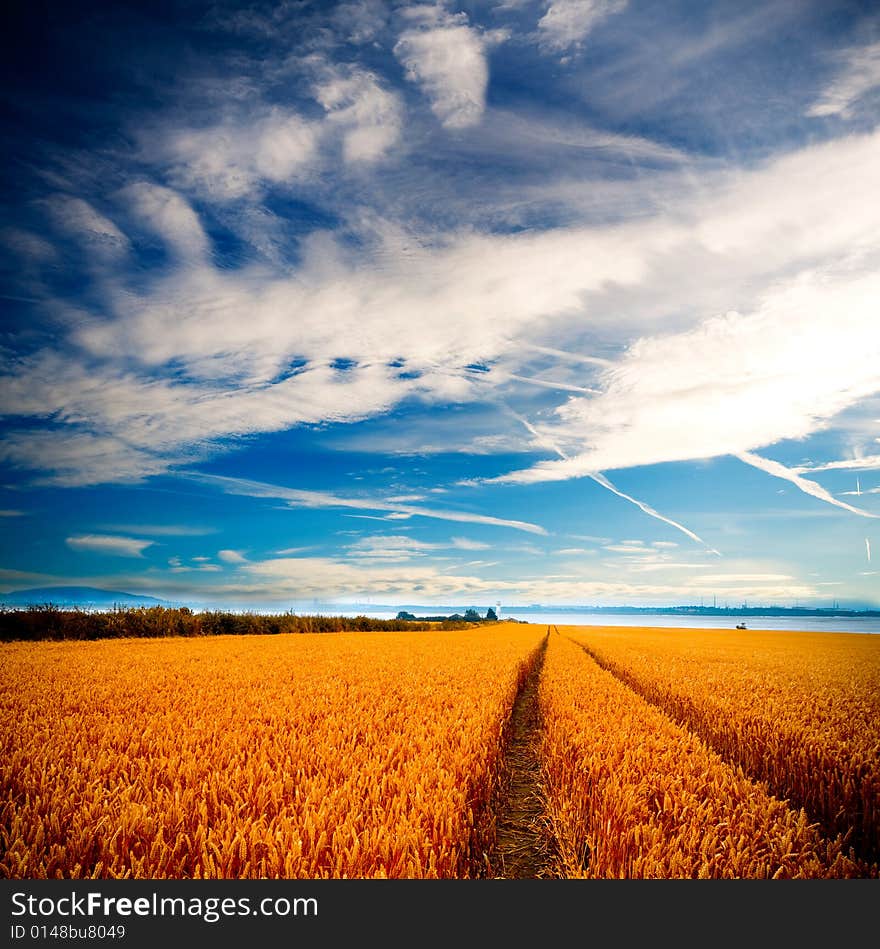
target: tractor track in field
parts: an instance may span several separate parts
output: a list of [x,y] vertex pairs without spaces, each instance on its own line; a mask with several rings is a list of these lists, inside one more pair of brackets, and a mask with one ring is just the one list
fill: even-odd
[[496,819],[496,837],[494,846],[488,856],[489,876],[498,879],[513,879],[556,878],[556,849],[546,816],[546,810],[541,784],[540,744],[542,732],[538,700],[538,687],[550,630],[548,626],[548,635],[541,644],[537,658],[531,671],[516,697],[510,718],[510,729],[503,755],[501,787],[494,804]]
[[[732,768],[739,768],[752,781],[765,786],[769,793],[786,802],[795,809],[803,808],[811,821],[828,840],[835,840],[840,834],[848,832],[846,827],[836,825],[814,809],[796,792],[768,775],[762,775],[743,758],[735,754],[714,739],[709,729],[702,725],[696,712],[690,715],[672,710],[664,703],[654,698],[637,676],[627,673],[595,652],[586,644],[570,640],[580,647],[599,667],[607,672],[645,701],[702,742]],[[855,834],[855,843],[851,845],[850,858],[870,864],[877,863],[878,853]],[[859,811],[854,818],[857,827],[862,815]]]

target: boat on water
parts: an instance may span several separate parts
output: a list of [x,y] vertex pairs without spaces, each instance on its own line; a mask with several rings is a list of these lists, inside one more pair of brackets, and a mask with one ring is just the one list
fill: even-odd
[[748,628],[744,622],[741,622],[736,625],[736,629],[740,630],[744,630]]

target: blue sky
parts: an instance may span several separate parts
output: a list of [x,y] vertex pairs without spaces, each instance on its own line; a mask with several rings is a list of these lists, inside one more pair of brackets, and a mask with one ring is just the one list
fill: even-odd
[[306,608],[317,601],[440,604],[758,604],[880,604],[880,17],[874,4],[817,0],[721,3],[628,0],[489,0],[474,2],[302,2],[47,4],[7,11],[2,83],[0,591],[55,584],[85,584],[219,606]]

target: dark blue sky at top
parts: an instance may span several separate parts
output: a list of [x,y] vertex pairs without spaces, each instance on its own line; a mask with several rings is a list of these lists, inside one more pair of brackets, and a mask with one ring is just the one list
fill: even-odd
[[260,604],[326,601],[668,603],[712,594],[773,602],[878,602],[877,482],[880,332],[869,316],[880,251],[875,205],[880,61],[880,18],[870,2],[695,3],[600,0],[518,0],[466,3],[304,3],[13,3],[5,8],[0,83],[0,356],[0,590],[79,582],[202,602]]

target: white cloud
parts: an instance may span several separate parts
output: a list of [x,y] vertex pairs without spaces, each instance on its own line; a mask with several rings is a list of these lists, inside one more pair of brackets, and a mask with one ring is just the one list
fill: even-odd
[[708,569],[709,565],[704,563],[676,562],[665,560],[647,560],[641,559],[627,561],[624,566],[628,573],[658,573],[664,571],[670,571],[676,573],[682,570],[703,570]]
[[278,595],[336,597],[343,596],[397,594],[409,593],[416,596],[431,597],[472,593],[487,589],[487,585],[478,577],[445,575],[432,566],[361,564],[324,558],[280,558],[250,565],[247,570],[266,587],[270,588]]
[[154,541],[121,536],[86,534],[73,536],[66,538],[66,544],[74,550],[81,550],[128,557],[142,557],[144,549],[156,543]]
[[317,156],[319,128],[295,112],[274,107],[252,117],[225,121],[220,124],[204,128],[178,129],[167,134],[159,149],[171,163],[173,176],[183,187],[197,190],[218,201],[235,200],[260,191],[265,183],[293,183],[306,175]]
[[[351,419],[353,410],[363,417],[390,407],[393,371],[378,365],[355,373],[339,373],[327,366],[298,374],[272,386],[242,384],[234,388],[208,384],[200,387],[166,380],[145,380],[109,369],[102,375],[75,362],[46,353],[20,363],[18,373],[0,379],[7,412],[31,415],[54,415],[72,425],[57,432],[15,432],[0,447],[0,456],[22,466],[46,468],[72,480],[96,476],[116,480],[149,475],[203,455],[208,441],[236,432],[270,431],[300,423],[315,423],[334,418]],[[118,438],[76,431],[72,426],[86,420],[103,431],[114,431]],[[100,334],[107,328],[102,323],[94,330]]]
[[0,443],[0,458],[15,467],[45,473],[38,476],[37,483],[71,486],[105,483],[137,483],[152,475],[167,472],[172,463],[167,459],[158,457],[150,452],[133,448],[122,439],[111,435],[94,435],[89,432],[62,429],[58,431],[26,430],[8,433]]
[[851,116],[858,101],[867,93],[880,87],[880,42],[848,50],[841,54],[845,66],[823,91],[821,95],[805,113],[811,117],[820,117],[837,115],[847,118]]
[[417,516],[455,522],[474,523],[506,527],[537,534],[546,534],[545,529],[538,525],[523,521],[498,518],[477,513],[429,508],[398,504],[378,497],[348,498],[325,492],[289,488],[246,480],[212,475],[192,475],[193,479],[218,486],[227,493],[260,498],[271,498],[283,500],[291,507],[320,508],[345,508],[389,511],[406,517]]
[[217,555],[219,559],[226,563],[238,565],[248,563],[247,558],[239,551],[232,549],[224,549],[218,551]]
[[708,546],[703,539],[694,532],[682,524],[662,514],[642,500],[633,497],[618,489],[609,479],[599,472],[591,472],[588,476],[597,483],[609,490],[616,495],[628,501],[650,516],[675,528],[698,543],[703,544],[713,555],[722,556],[717,550]]
[[880,389],[880,337],[875,304],[880,288],[878,275],[844,273],[809,273],[768,293],[757,311],[747,315],[732,313],[705,321],[695,329],[662,337],[643,338],[633,345],[615,367],[604,372],[603,395],[590,399],[571,399],[559,409],[552,437],[567,444],[579,443],[587,447],[569,459],[545,462],[497,480],[523,483],[588,476],[597,471],[750,452],[783,439],[804,438],[848,406]]
[[704,574],[693,581],[703,585],[741,583],[773,583],[783,581],[793,581],[793,577],[787,574],[771,573],[714,573],[712,574]]
[[[685,151],[638,136],[615,133],[577,121],[570,114],[560,117],[552,113],[513,111],[496,106],[487,110],[481,130],[481,147],[505,155],[527,152],[546,168],[549,162],[562,163],[568,157],[576,162],[575,166],[563,165],[566,172],[574,171],[575,181],[569,181],[567,191],[559,196],[559,201],[568,200],[581,205],[596,198],[585,190],[583,178],[577,177],[577,167],[592,161],[666,165],[691,164],[695,159]],[[618,213],[626,202],[635,198],[642,211],[650,195],[643,195],[637,181],[627,179],[616,184],[605,180],[590,180],[588,192],[613,189],[615,206]],[[543,174],[536,189],[565,189],[565,178]],[[524,194],[526,205],[533,202],[536,192],[518,181],[516,186],[519,194]]]
[[344,32],[349,42],[359,44],[367,43],[373,41],[385,26],[388,18],[388,9],[383,0],[353,0],[353,2],[340,3],[334,11],[333,19]]
[[382,535],[374,535],[369,537],[362,538],[347,546],[348,556],[359,559],[368,560],[393,561],[403,561],[442,549],[443,545],[428,543],[406,536]]
[[[622,491],[617,487],[601,472],[594,470],[585,472],[586,476],[617,496],[633,504],[648,515],[669,525],[682,532],[695,541],[708,547],[702,539],[694,532],[680,523],[659,512],[645,502]],[[524,426],[531,433],[536,436],[539,442],[559,456],[566,464],[572,460],[559,446],[558,442],[553,438],[535,428],[529,421],[515,413],[511,412]],[[518,477],[518,472],[510,475],[487,479],[491,482],[504,482]],[[713,553],[720,557],[720,553],[712,548],[707,548]],[[634,545],[641,545],[641,540],[629,542]]]
[[209,248],[208,239],[196,214],[186,200],[173,190],[144,181],[129,184],[122,192],[122,197],[130,203],[135,213],[146,221],[181,258],[201,260],[207,255]]
[[458,550],[471,551],[491,549],[491,545],[466,538],[454,537],[448,542],[431,542],[421,541],[413,537],[397,535],[373,535],[358,540],[347,546],[348,556],[366,559],[392,560],[396,561],[431,555],[436,559],[438,551]]
[[[307,598],[314,597],[356,598],[382,596],[410,602],[447,602],[451,599],[483,599],[489,602],[501,598],[513,601],[584,604],[610,599],[619,601],[679,599],[697,588],[731,600],[759,597],[764,602],[776,599],[807,598],[816,595],[816,589],[782,573],[758,572],[700,575],[689,573],[685,583],[639,583],[573,578],[524,579],[520,580],[490,579],[471,574],[454,574],[440,570],[431,565],[370,563],[328,558],[278,558],[250,564],[241,572],[254,578],[254,583],[224,587],[222,592],[228,596],[236,594],[263,599]],[[472,562],[471,566],[490,566]]]
[[174,563],[169,559],[169,571],[172,573],[204,573],[202,572],[217,573],[222,572],[222,568],[218,565],[206,563],[201,563],[195,566],[182,564],[175,558],[171,559],[178,561]]
[[790,469],[775,461],[756,455],[751,452],[741,452],[736,455],[739,459],[776,477],[789,481],[805,493],[831,504],[861,516],[872,518],[879,516],[838,500],[820,485],[815,482],[801,476]]
[[880,455],[870,455],[832,461],[816,465],[793,467],[791,470],[798,474],[809,472],[818,472],[830,470],[873,470],[880,469]]
[[0,239],[8,247],[25,259],[39,263],[54,260],[58,256],[54,247],[42,237],[27,230],[15,227],[5,227],[0,232]]
[[[655,216],[625,224],[499,235],[413,235],[409,245],[371,225],[371,242],[354,251],[319,235],[304,243],[302,263],[293,274],[253,264],[226,270],[207,261],[175,267],[138,287],[104,280],[106,316],[77,315],[69,338],[10,364],[0,381],[1,398],[8,415],[55,420],[52,433],[9,429],[0,456],[15,465],[44,469],[56,483],[79,484],[140,479],[206,456],[231,436],[378,416],[406,398],[436,403],[474,401],[523,390],[531,360],[583,352],[591,360],[569,366],[564,381],[599,394],[575,393],[541,429],[570,456],[511,479],[524,481],[574,476],[598,470],[756,450],[783,438],[804,438],[876,388],[878,332],[871,301],[876,299],[880,253],[880,133],[810,147],[746,172],[706,174],[690,192],[677,185]],[[511,450],[510,438],[492,436],[469,444],[469,450]],[[707,317],[715,300],[737,305],[727,316]],[[491,371],[467,372],[477,358]],[[336,358],[353,361],[347,370],[334,366]]]
[[628,4],[628,0],[550,0],[546,7],[546,11],[538,23],[539,46],[547,51],[560,52],[579,47],[587,36],[597,25],[610,16],[622,12]]
[[50,214],[60,229],[83,242],[89,250],[103,259],[110,260],[115,259],[129,250],[130,244],[128,239],[114,222],[100,213],[84,199],[67,195],[56,194],[47,199],[45,204]]
[[501,34],[487,35],[469,26],[466,14],[451,15],[431,7],[424,8],[414,7],[409,12],[421,14],[422,24],[402,32],[393,53],[405,68],[407,79],[419,85],[431,104],[431,109],[444,126],[455,130],[479,124],[485,108],[489,71],[486,55],[487,44],[501,39]]
[[461,550],[471,550],[469,551],[491,549],[491,545],[489,544],[461,537],[452,537],[452,546]]
[[383,157],[400,139],[403,121],[403,108],[399,95],[384,88],[373,74],[353,67],[347,73],[333,72],[323,78],[316,88],[316,98],[327,111],[327,124],[341,131],[343,146],[343,157],[348,162],[373,162]]
[[[146,363],[159,364],[172,359],[184,359],[192,369],[206,376],[257,371],[263,378],[275,376],[294,355],[315,363],[314,372],[333,376],[321,364],[335,358],[349,358],[359,363],[353,372],[335,376],[341,382],[402,355],[418,379],[396,381],[397,390],[430,389],[443,399],[468,396],[474,380],[462,376],[462,367],[473,361],[475,351],[490,357],[509,348],[509,337],[525,329],[538,331],[543,320],[580,309],[580,294],[613,280],[623,286],[643,275],[644,254],[622,236],[578,230],[497,237],[466,236],[436,250],[414,247],[408,257],[380,261],[383,266],[374,270],[343,260],[339,248],[318,236],[306,244],[304,266],[295,278],[270,276],[257,267],[228,272],[201,267],[156,282],[147,296],[120,298],[117,323],[90,322],[77,332],[77,341],[98,357],[132,349]],[[314,376],[307,388],[313,392],[320,387]],[[496,317],[505,313],[503,328]]]

